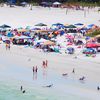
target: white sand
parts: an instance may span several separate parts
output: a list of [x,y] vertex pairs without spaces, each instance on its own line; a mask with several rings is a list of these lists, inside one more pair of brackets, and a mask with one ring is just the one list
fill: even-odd
[[[99,85],[100,81],[100,62],[98,58],[100,58],[100,56],[99,54],[97,58],[92,58],[90,57],[88,58],[81,55],[78,56],[78,59],[74,59],[73,56],[67,55],[62,55],[53,53],[49,54],[43,53],[44,52],[39,52],[39,50],[35,50],[31,48],[26,48],[14,46],[11,46],[11,50],[6,51],[5,48],[5,47],[2,43],[0,46],[0,68],[1,70],[0,75],[0,79],[1,81],[4,80],[9,83],[9,79],[11,83],[14,79],[16,83],[18,83],[19,87],[22,83],[26,88],[27,86],[27,91],[29,89],[31,85],[32,85],[33,86],[31,87],[41,92],[41,86],[42,86],[47,83],[49,84],[52,83],[54,84],[54,88],[53,90],[49,90],[51,91],[49,95],[53,93],[54,95],[59,96],[66,95],[66,93],[70,96],[71,94],[73,98],[69,100],[74,100],[74,98],[79,97],[80,97],[84,100],[84,98],[87,100],[98,100],[100,97],[99,91],[96,90],[97,85]],[[43,60],[45,60],[46,58],[49,62],[48,70],[47,74],[50,74],[48,75],[47,76],[47,81],[45,84],[45,82],[42,75],[42,70],[41,65]],[[37,65],[39,70],[38,79],[36,82],[38,85],[32,84],[32,67],[33,65]],[[86,78],[85,82],[84,84],[77,80],[84,75]],[[64,78],[60,76],[62,76],[62,73],[68,73],[68,78],[67,76],[64,81]],[[75,74],[72,74],[72,69],[75,68]],[[43,90],[46,96],[46,90]],[[53,79],[49,77],[53,76]],[[64,100],[62,99],[56,99],[59,100]],[[32,59],[29,61],[27,60]],[[66,97],[68,96],[64,96]],[[54,73],[56,74],[53,74]],[[27,85],[26,84],[27,82]],[[58,95],[59,94],[61,95]]]
[[[50,70],[52,75],[52,72],[61,77],[62,73],[68,73],[68,78],[65,80],[69,80],[67,82],[58,80],[64,78],[59,78],[55,76],[54,75],[54,80],[51,81],[55,83],[55,89],[52,91],[51,89],[51,93],[55,93],[60,95],[67,94],[65,93],[70,94],[74,97],[74,96],[78,96],[83,98],[83,100],[99,100],[100,96],[100,94],[96,89],[97,85],[100,84],[100,54],[99,54],[94,58],[90,57],[86,57],[80,53],[79,52],[78,57],[79,58],[75,59],[74,58],[75,55],[72,56],[68,55],[64,55],[53,53],[49,53],[51,54],[40,52],[40,50],[35,50],[32,48],[25,48],[21,46],[11,46],[11,50],[6,52],[4,44],[0,44],[0,71],[1,69],[0,76],[0,80],[16,80],[24,81],[28,82],[28,85],[30,85],[32,81],[32,66],[36,64],[41,72],[42,68],[41,70],[41,64],[43,60],[47,59],[49,62],[48,72]],[[0,8],[0,24],[7,24],[16,27],[21,26],[25,27],[27,25],[33,25],[40,22],[43,22],[49,25],[53,23],[59,22],[62,23],[75,23],[79,22],[87,24],[95,23],[94,24],[100,25],[98,21],[100,17],[100,14],[95,10],[90,11],[90,12],[85,19],[83,15],[83,11],[74,11],[70,10],[66,16],[65,11],[65,9],[58,9],[52,8],[50,9],[46,8],[46,9],[39,7],[34,7],[32,11],[27,7],[27,8],[18,7],[12,8],[7,7],[4,7]],[[85,76],[86,80],[85,84],[81,84],[78,80],[81,76]],[[73,68],[75,68],[75,76],[71,73]],[[60,98],[57,100],[65,100]],[[41,77],[40,75],[40,79],[41,81]],[[32,59],[29,61],[27,60]],[[55,78],[57,78],[59,79],[55,79]],[[76,99],[71,99],[74,100]]]
[[93,24],[100,25],[100,22],[97,20],[100,20],[100,13],[98,13],[97,8],[88,11],[86,8],[86,17],[84,17],[84,11],[68,10],[67,16],[66,13],[66,9],[52,8],[51,9],[47,8],[37,7],[33,7],[33,8],[32,12],[29,7],[24,8],[22,7],[17,7],[11,8],[6,6],[4,7],[0,7],[0,22],[1,26],[3,24],[7,24],[12,26],[13,27],[18,27],[22,26],[24,27],[28,25],[33,26],[38,23],[42,22],[50,26],[51,24],[59,22],[64,24],[68,24],[83,23],[87,25],[88,24]]

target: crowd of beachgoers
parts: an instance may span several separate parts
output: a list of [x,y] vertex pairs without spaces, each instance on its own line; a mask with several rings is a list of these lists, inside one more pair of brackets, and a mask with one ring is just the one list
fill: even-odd
[[1,26],[1,35],[0,37],[2,42],[6,44],[6,49],[9,48],[10,50],[10,44],[17,45],[22,45],[31,47],[41,49],[45,52],[54,52],[61,53],[74,54],[77,50],[77,48],[80,49],[81,52],[85,54],[95,54],[99,52],[100,52],[100,39],[99,35],[95,37],[90,38],[92,37],[87,36],[91,31],[91,35],[93,31],[100,30],[100,27],[94,24],[91,24],[86,26],[82,23],[77,23],[73,25],[64,25],[60,23],[51,24],[53,25],[50,27],[43,23],[39,23],[34,26],[35,27],[28,26],[25,28],[20,27],[15,29],[13,29],[9,26],[4,24],[4,25]]

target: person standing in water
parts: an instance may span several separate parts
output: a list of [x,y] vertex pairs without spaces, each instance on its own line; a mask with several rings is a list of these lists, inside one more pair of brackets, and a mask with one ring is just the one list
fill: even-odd
[[34,65],[33,67],[33,74],[35,72]]
[[35,70],[36,74],[38,70],[37,66],[36,65]]
[[20,88],[21,92],[23,89],[22,85]]

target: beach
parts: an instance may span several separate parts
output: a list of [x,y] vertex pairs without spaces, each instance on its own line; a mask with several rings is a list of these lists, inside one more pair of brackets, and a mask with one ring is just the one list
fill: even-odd
[[[49,26],[55,23],[72,24],[79,23],[83,23],[87,25],[92,24],[100,25],[100,15],[98,11],[98,8],[92,9],[91,8],[88,12],[87,8],[85,8],[86,10],[86,15],[84,18],[84,11],[80,10],[75,10],[69,9],[66,15],[66,9],[56,8],[51,8],[37,7],[33,7],[33,8],[31,11],[29,6],[25,7],[17,7],[17,6],[9,8],[11,7],[7,6],[4,6],[6,7],[0,7],[0,12],[1,14],[0,19],[1,19],[0,21],[1,25],[6,23],[7,24],[13,27],[20,27],[33,26],[38,23],[44,23],[48,25]],[[3,19],[5,20],[2,20]]]
[[[0,56],[0,63],[1,71],[0,76],[1,86],[0,88],[3,88],[2,90],[9,91],[8,94],[6,92],[2,91],[0,92],[7,96],[11,94],[10,98],[12,99],[14,98],[21,100],[28,100],[26,99],[32,100],[32,98],[37,98],[35,99],[38,100],[50,100],[48,99],[57,100],[64,100],[64,98],[70,100],[74,100],[75,98],[78,100],[82,99],[82,100],[86,99],[87,100],[98,100],[99,96],[100,97],[99,93],[96,88],[99,83],[99,68],[100,70],[99,63],[99,59],[93,58],[86,58],[83,56],[78,56],[78,58],[76,59],[68,55],[50,54],[46,54],[40,51],[27,48],[12,46],[10,51],[6,51],[4,46],[2,46],[0,50],[1,55]],[[44,76],[41,65],[43,59],[48,59],[49,63],[48,68]],[[35,65],[39,66],[38,67],[38,74],[36,78],[33,78],[32,69],[32,67]],[[24,88],[25,86],[26,91],[27,99],[21,95],[20,88],[21,84]],[[87,77],[86,78],[85,82],[81,82],[80,83],[79,78],[83,76]],[[41,86],[49,85],[47,84],[51,84],[55,85],[51,88],[44,88]],[[62,76],[63,73],[68,73],[68,76]],[[72,73],[72,69],[75,68],[75,73]],[[5,100],[7,99],[4,96]],[[31,59],[30,61],[27,59]],[[15,92],[13,95],[13,91]],[[16,97],[17,96],[20,96],[17,98]],[[13,98],[11,97],[14,96],[15,96]],[[2,94],[1,98],[3,96]],[[40,96],[40,98],[37,97]],[[52,97],[52,98],[49,97],[53,96]],[[4,86],[7,85],[6,87]],[[10,90],[8,89],[11,88]]]
[[[67,54],[51,53],[46,52],[45,54],[41,49],[36,49],[26,46],[18,46],[11,44],[11,49],[6,51],[5,44],[1,42],[0,47],[0,100],[8,100],[6,99],[15,100],[67,100],[98,100],[100,97],[100,91],[97,91],[97,86],[100,85],[100,54],[99,54],[95,57],[87,57],[80,52],[80,50],[78,53],[78,47],[76,54],[70,55]],[[93,23],[97,25],[100,25],[99,19],[100,21],[100,15],[97,11],[96,8],[89,12],[88,13],[86,17],[84,17],[84,13],[85,12],[81,11],[70,10],[66,16],[66,9],[52,8],[33,7],[33,8],[32,12],[28,7],[24,8],[20,7],[16,7],[12,8],[6,6],[1,8],[0,9],[0,24],[7,24],[12,26],[13,27],[18,27],[33,26],[38,23],[43,22],[49,26],[54,23],[60,22],[64,24],[70,24],[80,22],[86,24],[91,24]],[[45,69],[43,69],[42,64],[43,59],[44,60],[48,60],[48,67]],[[34,75],[32,70],[33,66],[37,66],[38,68],[38,72]],[[20,87],[22,85],[26,92],[24,95],[20,90]],[[42,86],[50,85],[48,84],[52,84],[54,85],[50,88],[45,88]],[[86,78],[83,82],[78,79],[83,76]],[[63,76],[62,73],[67,73],[67,76]],[[72,73],[73,68],[75,69],[75,73]],[[77,58],[74,57],[77,56]]]

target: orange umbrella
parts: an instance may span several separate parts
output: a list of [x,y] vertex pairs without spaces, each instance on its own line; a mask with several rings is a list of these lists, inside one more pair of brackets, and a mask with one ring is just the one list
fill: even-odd
[[44,45],[55,45],[55,43],[51,41],[47,40],[49,41],[44,42]]
[[20,29],[17,31],[22,32],[26,32],[28,30],[24,29]]

